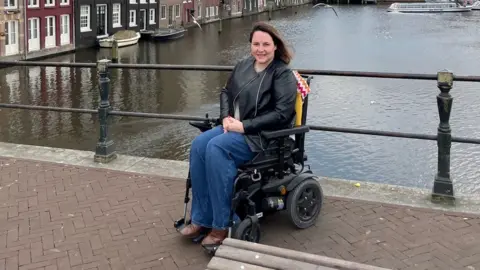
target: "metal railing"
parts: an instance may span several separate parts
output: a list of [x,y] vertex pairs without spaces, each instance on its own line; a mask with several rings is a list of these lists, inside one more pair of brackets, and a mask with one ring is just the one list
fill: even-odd
[[[313,125],[309,125],[311,130],[357,134],[426,140],[436,140],[438,148],[438,165],[432,192],[432,202],[454,202],[454,190],[450,175],[450,151],[452,142],[474,144],[480,144],[480,139],[459,137],[452,137],[449,122],[453,99],[449,92],[453,86],[453,81],[480,82],[480,76],[457,76],[448,71],[441,71],[436,74],[420,74],[344,71],[300,69],[296,69],[300,74],[307,75],[340,76],[378,78],[428,80],[436,80],[440,93],[436,96],[440,120],[436,135],[423,134],[347,128]],[[98,109],[89,109],[39,106],[20,104],[8,104],[0,103],[0,108],[6,108],[63,112],[97,114],[99,118],[100,132],[94,156],[95,162],[108,163],[117,157],[115,145],[108,132],[110,116],[121,116],[154,118],[176,120],[196,121],[215,120],[215,118],[198,117],[194,116],[123,111],[113,110],[109,102],[110,86],[110,80],[108,76],[110,68],[136,69],[173,70],[214,71],[231,71],[234,66],[193,65],[143,64],[115,64],[106,58],[93,63],[71,63],[49,62],[18,61],[0,61],[0,67],[17,66],[31,66],[81,68],[97,68],[99,83],[100,103]]]

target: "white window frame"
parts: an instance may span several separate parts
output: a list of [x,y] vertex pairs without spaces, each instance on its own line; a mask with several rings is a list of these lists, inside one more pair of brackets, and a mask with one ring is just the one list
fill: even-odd
[[179,18],[180,16],[180,4],[176,4],[174,7],[174,12],[175,18]]
[[156,3],[156,1],[154,0],[149,0],[149,3]]
[[210,15],[211,17],[215,17],[215,7],[214,6],[210,6]]
[[[91,6],[89,5],[81,5],[80,8],[80,18],[79,23],[81,33],[82,32],[87,32],[92,31],[91,28]],[[83,26],[82,28],[82,17],[85,16],[86,16],[87,22],[86,26]],[[82,8],[83,8],[86,7],[87,9],[87,14],[83,14],[82,16]]]
[[55,5],[55,0],[45,0],[45,2],[44,6],[47,7],[54,7]]
[[[112,27],[115,28],[122,27],[121,22],[121,4],[117,3],[116,3],[112,5]],[[114,21],[116,15],[118,15],[118,21],[117,23],[115,22]],[[118,8],[117,12],[116,9],[116,8]]]
[[[136,10],[129,10],[129,25],[130,27],[134,27],[137,26],[136,21]],[[132,23],[132,19],[133,17],[133,21]]]
[[30,8],[38,8],[39,6],[39,1],[41,0],[27,0],[27,7]]
[[149,24],[155,24],[155,9],[149,9]]
[[[60,41],[60,45],[66,45],[71,43],[70,37],[71,33],[71,29],[70,24],[71,24],[70,19],[70,15],[68,14],[61,14],[60,17],[59,27],[60,31],[59,35]],[[64,18],[67,18],[66,31],[68,36],[68,42],[64,42],[62,41],[62,37],[65,25],[64,22]]]
[[136,0],[129,0],[129,3],[132,4],[137,4]]
[[198,9],[197,17],[198,19],[202,18],[202,5],[200,4],[199,3],[198,7],[197,11]]
[[206,7],[206,11],[205,18],[209,18],[210,16],[209,11],[210,11],[209,7]]
[[215,15],[218,16],[219,6],[215,6]]
[[69,5],[69,0],[60,0],[60,6],[65,6]]
[[161,20],[165,20],[167,17],[167,6],[165,5],[161,5],[160,8],[160,18]]
[[18,9],[18,0],[6,0],[4,7],[5,10]]

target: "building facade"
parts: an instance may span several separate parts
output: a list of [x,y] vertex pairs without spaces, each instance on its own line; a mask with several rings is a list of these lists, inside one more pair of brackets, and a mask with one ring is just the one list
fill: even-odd
[[183,0],[162,0],[160,4],[160,11],[159,26],[160,28],[177,27],[183,25],[183,19],[182,19],[184,12],[182,12]]
[[25,44],[27,53],[25,58],[34,58],[74,50],[74,45],[73,12],[74,0],[26,0],[27,5],[25,10],[26,16],[27,31]]
[[133,30],[138,32],[144,30],[154,30],[158,28],[159,22],[159,4],[160,0],[126,0],[129,2],[128,15],[128,24],[125,29]]
[[249,15],[253,14],[258,13],[258,0],[243,0],[243,5],[244,3],[243,10],[243,15]]
[[203,14],[201,21],[203,23],[207,23],[220,20],[219,19],[219,9],[220,1],[218,0],[201,0],[201,2],[197,0],[196,1],[196,2],[200,2],[200,4],[198,8],[201,13],[199,14]]
[[193,19],[192,16],[195,16],[195,5],[194,1],[196,0],[183,0],[182,2],[183,16],[182,18],[183,26],[188,26],[192,24],[193,23]]
[[24,1],[20,0],[6,0],[0,3],[0,19],[2,23],[0,25],[0,57],[4,60],[16,60],[24,58],[25,48],[25,44],[24,5]]

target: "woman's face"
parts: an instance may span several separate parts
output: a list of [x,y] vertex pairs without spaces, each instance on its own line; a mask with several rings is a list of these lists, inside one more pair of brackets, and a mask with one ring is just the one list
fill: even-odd
[[251,53],[255,58],[258,63],[263,64],[271,62],[273,60],[276,47],[271,36],[267,33],[262,31],[255,31],[252,37],[251,46]]

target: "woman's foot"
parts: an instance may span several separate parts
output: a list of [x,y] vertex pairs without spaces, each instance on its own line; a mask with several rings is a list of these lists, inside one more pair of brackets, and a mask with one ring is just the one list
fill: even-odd
[[223,240],[227,237],[228,233],[228,230],[222,230],[212,229],[212,230],[203,240],[201,244],[205,247],[217,246],[221,244],[222,244]]
[[190,238],[194,238],[199,236],[203,228],[203,227],[198,225],[192,224],[190,224],[186,226],[181,230],[180,229],[180,234],[181,234],[186,237]]

